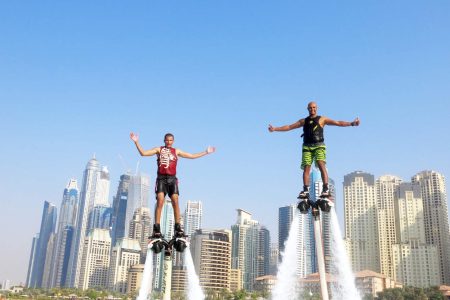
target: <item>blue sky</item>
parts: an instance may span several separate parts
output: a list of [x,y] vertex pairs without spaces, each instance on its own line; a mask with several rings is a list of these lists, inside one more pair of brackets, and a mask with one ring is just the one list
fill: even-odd
[[236,221],[236,208],[248,210],[276,236],[278,207],[293,203],[301,186],[300,161],[300,131],[268,134],[268,123],[278,126],[292,123],[307,115],[306,104],[313,99],[318,103],[319,113],[333,119],[350,121],[359,115],[362,125],[357,128],[325,128],[330,178],[335,180],[338,190],[337,203],[342,207],[342,183],[344,175],[360,169],[375,175],[394,174],[408,181],[413,174],[425,169],[432,169],[450,177],[448,125],[447,120],[450,115],[450,26],[448,1],[346,1],[337,3],[296,1],[78,1],[1,1],[0,6],[0,137],[3,143],[0,152],[1,173],[0,178],[4,192],[1,198],[0,239],[9,243],[0,250],[0,280],[9,279],[17,283],[25,280],[32,237],[38,230],[44,200],[60,205],[63,190],[70,178],[81,180],[83,169],[94,153],[101,164],[109,167],[111,174],[111,194],[115,193],[120,174],[140,162],[140,169],[155,177],[155,158],[140,158],[129,138],[129,131],[139,132],[144,149],[160,145],[165,132],[175,133],[175,146],[187,152],[200,152],[209,144],[218,147],[215,154],[196,160],[181,160],[178,171],[182,206],[189,200],[204,201],[204,227],[227,228]]

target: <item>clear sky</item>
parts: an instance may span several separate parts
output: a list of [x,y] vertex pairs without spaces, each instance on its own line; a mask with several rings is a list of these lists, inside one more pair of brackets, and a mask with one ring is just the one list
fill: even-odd
[[359,115],[362,125],[357,128],[325,128],[329,174],[337,184],[337,204],[342,215],[342,183],[344,175],[359,169],[376,175],[394,174],[409,182],[411,176],[425,169],[432,169],[450,177],[448,118],[450,114],[450,1],[440,1],[252,1],[0,1],[0,139],[0,181],[2,187],[0,229],[0,280],[9,279],[16,283],[25,281],[32,238],[39,229],[44,200],[60,205],[63,190],[71,177],[81,180],[86,163],[94,154],[101,164],[109,166],[111,177],[111,194],[115,193],[120,174],[140,162],[140,170],[155,176],[155,158],[141,158],[129,138],[129,131],[138,131],[144,149],[160,145],[166,132],[175,133],[175,146],[192,153],[203,151],[209,144],[218,147],[215,154],[195,160],[180,160],[178,171],[182,208],[188,200],[202,200],[204,205],[204,227],[227,228],[236,221],[236,209],[241,208],[253,213],[253,217],[268,227],[276,239],[278,208],[295,202],[301,186],[300,159],[301,132],[267,133],[268,123],[278,126],[292,123],[307,115],[306,104],[313,99],[318,103],[319,113],[336,120],[350,121]]

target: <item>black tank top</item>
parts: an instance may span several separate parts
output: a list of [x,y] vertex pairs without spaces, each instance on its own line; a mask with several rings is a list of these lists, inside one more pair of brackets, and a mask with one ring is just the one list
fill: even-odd
[[313,118],[309,117],[305,118],[305,123],[303,127],[303,142],[305,145],[322,143],[324,142],[323,129],[319,124],[319,120],[321,116],[317,116]]

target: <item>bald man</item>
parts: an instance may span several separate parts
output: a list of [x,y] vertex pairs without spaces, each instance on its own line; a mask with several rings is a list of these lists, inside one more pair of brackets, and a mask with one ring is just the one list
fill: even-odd
[[303,189],[299,194],[298,199],[309,199],[309,184],[311,165],[314,160],[320,171],[323,184],[323,189],[320,198],[326,198],[329,196],[328,181],[328,175],[325,164],[326,164],[326,147],[324,143],[324,135],[323,130],[326,125],[331,125],[343,127],[352,126],[359,126],[360,122],[359,118],[357,118],[351,122],[345,121],[336,121],[324,116],[317,115],[318,105],[314,102],[309,102],[307,108],[309,113],[308,117],[299,120],[292,124],[279,127],[275,127],[269,124],[268,128],[269,132],[280,131],[288,131],[302,127],[303,127],[303,131],[302,162],[301,167],[303,170]]

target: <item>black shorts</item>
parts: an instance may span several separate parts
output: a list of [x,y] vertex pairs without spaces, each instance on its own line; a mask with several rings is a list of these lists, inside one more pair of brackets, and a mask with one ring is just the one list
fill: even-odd
[[178,182],[176,176],[166,175],[158,175],[156,180],[155,189],[155,193],[157,194],[162,192],[165,195],[169,195],[170,198],[173,194],[175,194],[179,195]]

